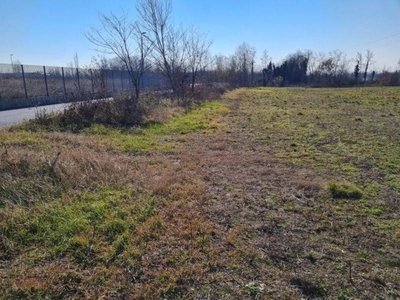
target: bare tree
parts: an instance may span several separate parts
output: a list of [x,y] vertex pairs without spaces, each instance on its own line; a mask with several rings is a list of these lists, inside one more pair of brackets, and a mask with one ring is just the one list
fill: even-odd
[[188,37],[188,48],[189,66],[191,74],[191,91],[194,92],[195,82],[199,71],[205,64],[206,59],[208,55],[209,48],[212,43],[210,39],[208,39],[207,35],[203,34],[196,30],[192,28],[189,32]]
[[329,57],[330,58],[328,58],[321,62],[318,68],[323,75],[325,75],[325,80],[326,80],[325,84],[328,85],[330,84],[330,79],[332,76],[335,66],[333,59]]
[[235,57],[237,62],[240,67],[240,75],[241,83],[244,87],[249,85],[249,72],[251,73],[251,77],[250,84],[253,84],[254,64],[256,52],[255,48],[250,46],[246,43],[243,43],[237,47],[235,54]]
[[240,81],[239,79],[238,72],[240,72],[240,67],[238,59],[236,56],[237,55],[230,55],[228,59],[228,78],[231,85],[234,86],[240,85]]
[[178,28],[171,27],[168,35],[166,38],[167,52],[167,56],[170,73],[166,73],[166,68],[162,69],[167,78],[171,82],[171,86],[176,96],[185,102],[186,100],[187,88],[189,81],[189,72],[190,68],[189,63],[189,39],[188,32],[181,27],[176,27]]
[[264,50],[261,57],[261,61],[262,69],[267,69],[269,62],[271,59],[269,55],[268,56],[268,51],[266,50]]
[[99,55],[96,57],[92,57],[91,64],[90,68],[91,68],[92,79],[94,84],[95,89],[98,91],[98,97],[108,97],[108,91],[112,89],[107,85],[108,78],[112,77],[111,60],[106,58],[104,55]]
[[348,61],[345,53],[339,50],[329,51],[329,57],[331,58],[333,65],[332,75],[334,79],[334,82],[335,86],[341,86],[343,83],[344,78],[347,73],[348,65]]
[[215,55],[214,60],[214,66],[216,74],[216,81],[221,82],[219,81],[225,82],[229,82],[234,85],[235,78],[234,80],[234,76],[230,76],[236,72],[235,65],[233,68],[233,72],[231,72],[231,60],[229,57],[222,55]]
[[332,74],[335,78],[337,76],[339,67],[340,65],[341,59],[342,61],[343,52],[339,50],[329,51],[329,57],[331,58],[333,65],[333,70]]
[[311,75],[310,78],[313,83],[313,84],[322,85],[326,84],[326,79],[325,68],[323,68],[323,63],[327,58],[327,57],[326,53],[322,52],[312,52],[311,50],[307,50],[305,53],[306,56],[311,58],[311,60],[307,67],[309,67],[308,72]]
[[316,69],[317,65],[317,57],[315,53],[312,50],[308,49],[306,50],[304,50],[303,53],[307,59],[308,61],[308,68],[307,72],[310,76],[314,76],[313,75]]
[[367,49],[366,52],[366,59],[364,73],[363,79],[365,84],[367,76],[369,66],[373,64],[374,62],[372,60],[374,56],[374,54],[371,50]]
[[213,72],[214,61],[214,57],[209,50],[208,50],[205,55],[201,64],[201,66],[199,69],[198,75],[198,79],[196,79],[196,81],[200,81],[202,84],[207,83],[207,84],[211,84],[215,83],[215,79],[216,79]]
[[345,53],[342,53],[339,62],[338,60],[337,72],[336,76],[337,76],[336,84],[340,86],[347,83],[347,82],[349,78],[349,64],[350,62]]
[[89,41],[100,48],[97,50],[106,54],[115,54],[127,70],[132,84],[135,90],[135,94],[132,99],[134,108],[138,104],[140,93],[142,79],[147,67],[145,60],[151,49],[151,45],[143,38],[146,33],[140,27],[137,23],[134,23],[128,19],[128,16],[124,11],[120,17],[111,12],[108,16],[100,13],[99,15],[100,27],[96,28],[92,27],[90,31],[85,34]]
[[22,62],[21,64],[20,60],[16,59],[13,61],[12,68],[13,73],[21,73],[22,71],[22,66],[21,68]]
[[187,93],[187,89],[190,85],[194,89],[196,78],[199,70],[211,44],[207,36],[193,29],[188,30],[180,26],[175,26],[171,20],[172,8],[171,0],[138,0],[136,6],[141,25],[148,33],[147,37],[151,42],[154,48],[152,55],[153,62],[169,84],[175,96],[184,100]]
[[175,30],[171,22],[172,7],[171,0],[138,0],[136,6],[136,8],[140,19],[140,23],[143,28],[148,33],[146,37],[150,40],[155,50],[152,56],[157,69],[159,69],[168,82],[171,88],[175,94],[178,93],[177,72],[182,73],[182,67],[177,65],[177,51],[178,45],[175,43],[186,44],[182,41],[185,37],[180,30]]

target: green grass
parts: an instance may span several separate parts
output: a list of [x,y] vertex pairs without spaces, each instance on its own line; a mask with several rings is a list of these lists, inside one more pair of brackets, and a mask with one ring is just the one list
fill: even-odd
[[[134,230],[136,226],[154,215],[154,200],[150,198],[135,199],[131,192],[115,191],[104,189],[94,193],[70,198],[66,197],[55,199],[49,203],[41,203],[26,209],[20,209],[7,218],[3,226],[4,236],[8,242],[4,255],[21,255],[21,259],[32,259],[31,254],[18,253],[26,247],[40,249],[44,252],[35,251],[35,255],[43,259],[48,259],[65,256],[70,256],[78,262],[87,264],[96,263],[95,259],[92,263],[91,252],[95,249],[109,248],[97,257],[99,263],[105,263],[119,254],[128,230]],[[135,212],[134,216],[129,214]]]
[[226,114],[229,110],[226,105],[218,102],[205,102],[197,108],[187,113],[177,117],[164,124],[151,124],[144,127],[137,127],[126,130],[122,130],[114,128],[108,128],[102,125],[95,125],[89,128],[86,133],[89,135],[96,135],[100,136],[100,143],[104,143],[111,148],[117,148],[127,152],[146,152],[151,150],[168,149],[175,147],[175,138],[170,142],[164,140],[160,141],[163,137],[172,135],[177,136],[184,142],[185,138],[184,135],[195,131],[212,132],[218,123],[214,119],[216,116]]
[[[393,188],[398,189],[397,176],[400,164],[399,156],[400,144],[396,142],[400,136],[398,132],[400,109],[400,101],[397,88],[333,89],[299,89],[255,89],[248,92],[249,99],[244,105],[254,105],[259,108],[249,113],[248,120],[253,132],[257,132],[257,138],[276,143],[275,151],[278,156],[287,158],[295,165],[311,164],[319,169],[328,168],[330,172],[335,173],[357,183],[360,179],[360,165],[375,171],[384,173],[390,181]],[[274,96],[263,101],[264,94],[271,94],[273,90]],[[364,121],[360,123],[353,116],[360,116]]]
[[362,191],[353,185],[346,183],[339,183],[333,182],[335,183],[330,183],[328,184],[328,188],[333,198],[338,199],[361,199],[362,195]]

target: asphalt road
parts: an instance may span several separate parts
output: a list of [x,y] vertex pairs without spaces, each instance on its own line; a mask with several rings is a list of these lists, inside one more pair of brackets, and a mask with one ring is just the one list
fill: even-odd
[[2,128],[17,124],[22,122],[22,121],[35,118],[37,112],[45,111],[49,113],[50,112],[57,112],[62,110],[70,104],[68,103],[64,103],[62,104],[48,105],[44,106],[27,108],[21,109],[2,111],[0,111],[0,128]]

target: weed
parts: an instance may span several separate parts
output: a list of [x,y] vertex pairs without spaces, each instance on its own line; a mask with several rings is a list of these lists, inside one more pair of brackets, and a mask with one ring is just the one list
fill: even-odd
[[260,294],[264,291],[265,287],[265,284],[259,284],[258,286],[256,282],[251,282],[248,284],[246,284],[246,291],[249,296],[254,297]]
[[327,287],[326,283],[320,281],[315,284],[304,279],[300,278],[291,278],[290,283],[298,287],[305,296],[310,297],[322,297],[325,293]]
[[333,182],[328,184],[328,188],[331,194],[334,199],[361,199],[363,194],[361,190],[352,184],[339,182]]
[[359,258],[363,261],[367,261],[367,260],[369,257],[368,253],[367,253],[364,251],[359,251],[358,254]]
[[395,297],[397,297],[397,293],[395,291],[391,290],[387,290],[386,293],[389,297],[397,298]]
[[384,213],[385,209],[382,207],[375,207],[377,208],[372,208],[367,210],[368,214],[376,216],[380,216]]
[[382,255],[385,255],[389,252],[385,249],[378,249],[378,253]]

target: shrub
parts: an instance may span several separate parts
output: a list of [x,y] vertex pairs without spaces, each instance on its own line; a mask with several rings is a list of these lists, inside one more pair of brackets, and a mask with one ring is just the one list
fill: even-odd
[[36,119],[26,125],[32,130],[37,129],[37,126],[45,128],[49,130],[56,130],[77,132],[94,124],[101,124],[107,126],[129,126],[142,124],[146,113],[148,113],[148,108],[142,105],[134,106],[132,100],[127,96],[120,96],[112,100],[108,99],[96,100],[90,100],[72,103],[63,112],[58,114],[52,113],[49,114],[44,111],[37,114]]

